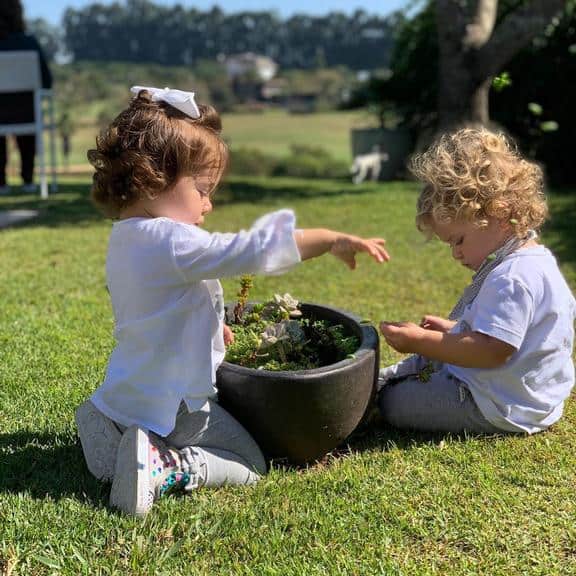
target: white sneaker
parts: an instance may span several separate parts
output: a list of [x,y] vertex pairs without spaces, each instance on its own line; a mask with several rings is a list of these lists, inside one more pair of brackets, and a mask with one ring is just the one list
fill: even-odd
[[114,477],[110,497],[110,505],[130,515],[145,516],[152,507],[155,499],[177,490],[191,490],[205,483],[205,474],[200,473],[201,468],[200,455],[191,448],[186,448],[185,458],[180,451],[168,448],[163,440],[156,435],[145,431],[136,426],[131,426],[124,432],[119,446]]
[[122,433],[113,421],[100,412],[91,401],[87,399],[76,411],[75,418],[79,435],[88,469],[97,479],[107,482],[111,482],[113,477],[117,453]]

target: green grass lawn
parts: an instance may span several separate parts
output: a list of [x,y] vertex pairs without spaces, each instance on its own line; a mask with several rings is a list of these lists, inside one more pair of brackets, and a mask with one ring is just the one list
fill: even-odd
[[[350,135],[350,129],[370,125],[371,119],[364,111],[337,111],[309,114],[290,114],[282,110],[273,110],[265,113],[241,113],[227,114],[223,116],[223,134],[232,149],[243,148],[257,149],[267,154],[275,156],[285,156],[289,154],[291,145],[300,144],[323,148],[336,159],[350,163],[352,158]],[[78,165],[87,164],[86,150],[94,147],[98,130],[93,110],[76,111],[75,118],[78,126],[72,137],[71,146],[70,165]],[[19,166],[18,154],[15,149],[11,156],[10,168],[13,174],[18,174]],[[57,153],[59,165],[62,161],[59,138]]]
[[[101,219],[88,203],[88,182],[64,181],[59,192],[44,204],[39,221],[0,232],[0,575],[161,574],[285,575],[563,575],[576,574],[576,530],[574,430],[576,403],[569,401],[563,421],[546,433],[526,438],[479,438],[404,433],[377,427],[317,465],[298,471],[277,466],[256,486],[201,490],[187,497],[170,497],[160,501],[144,521],[123,517],[107,508],[109,488],[91,478],[84,464],[73,421],[74,410],[100,383],[112,345],[112,316],[105,286],[104,263],[110,223]],[[235,179],[220,192],[208,227],[233,232],[267,211],[286,206],[295,208],[300,226],[324,226],[387,238],[393,261],[380,267],[363,258],[354,273],[329,256],[308,262],[283,276],[256,280],[254,299],[288,291],[299,299],[342,307],[368,319],[419,319],[425,312],[447,314],[471,274],[450,260],[448,249],[438,243],[426,244],[413,225],[416,188],[408,183],[357,186],[329,181]],[[576,249],[573,231],[576,202],[575,194],[552,198],[553,218],[543,238],[556,251],[571,286],[576,289]],[[36,196],[0,197],[0,209],[38,207]],[[400,357],[382,346],[383,364]],[[224,282],[229,299],[235,295],[237,281]]]
[[306,114],[290,114],[280,109],[259,115],[255,114],[229,114],[223,116],[224,135],[228,140],[232,149],[241,147],[254,148],[275,156],[284,156],[289,154],[291,145],[300,144],[322,148],[331,154],[336,159],[348,162],[352,160],[350,129],[370,124],[370,118],[365,111],[347,111]]

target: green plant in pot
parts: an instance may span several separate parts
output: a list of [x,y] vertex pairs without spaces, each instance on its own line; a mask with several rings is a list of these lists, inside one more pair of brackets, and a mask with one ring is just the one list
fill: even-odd
[[227,320],[236,338],[228,348],[226,358],[218,371],[217,380],[220,401],[251,433],[268,457],[286,459],[293,464],[302,464],[318,460],[342,443],[361,421],[374,395],[379,362],[379,342],[376,330],[349,313],[327,306],[298,302],[289,295],[277,296],[267,302],[255,303],[247,302],[252,279],[243,277],[237,304],[227,307]]

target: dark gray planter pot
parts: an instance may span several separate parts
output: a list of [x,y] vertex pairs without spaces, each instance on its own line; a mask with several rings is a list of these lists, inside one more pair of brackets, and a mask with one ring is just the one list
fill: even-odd
[[222,364],[217,373],[217,386],[221,405],[233,415],[253,436],[265,454],[272,458],[286,458],[291,464],[302,464],[318,460],[343,442],[360,423],[375,393],[379,363],[379,337],[374,327],[360,323],[353,315],[331,307],[302,303],[301,309],[304,316],[327,320],[341,324],[360,339],[360,346],[354,356],[334,364],[310,370],[294,371],[269,371],[250,369],[226,362]]

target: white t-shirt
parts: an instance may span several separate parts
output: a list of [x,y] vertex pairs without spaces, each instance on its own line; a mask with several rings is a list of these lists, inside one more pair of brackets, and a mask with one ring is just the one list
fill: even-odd
[[575,374],[572,359],[576,303],[551,251],[540,245],[515,251],[504,259],[486,278],[477,297],[465,310],[453,332],[470,330],[488,335],[511,345],[517,350],[504,365],[493,369],[481,369],[465,368],[447,364],[446,369],[467,385],[483,415],[493,424],[503,430],[532,433],[546,429],[561,417],[564,403],[574,384]]
[[250,230],[237,233],[210,233],[196,226],[179,223],[167,218],[132,218],[115,223],[110,236],[107,260],[107,278],[115,319],[116,344],[110,359],[105,380],[92,396],[91,401],[106,415],[124,426],[135,424],[165,436],[173,430],[179,405],[184,399],[190,411],[200,409],[207,399],[215,396],[216,371],[225,356],[223,337],[224,309],[222,288],[218,278],[251,273],[264,274],[280,274],[301,260],[294,236],[295,216],[291,210],[282,210],[264,216],[257,221]]

